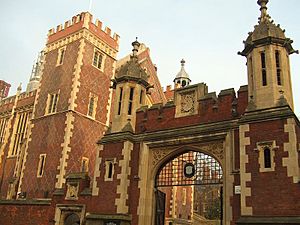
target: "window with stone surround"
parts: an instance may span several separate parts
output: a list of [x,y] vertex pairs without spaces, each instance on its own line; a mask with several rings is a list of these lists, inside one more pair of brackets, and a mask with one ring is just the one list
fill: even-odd
[[0,146],[4,141],[5,131],[7,124],[8,119],[7,118],[4,118],[0,119]]
[[29,112],[25,112],[17,114],[16,122],[15,122],[12,140],[10,146],[9,156],[16,156],[18,153],[21,147],[21,145],[26,135],[26,131],[28,119],[30,114]]
[[95,48],[94,52],[92,65],[98,69],[102,71],[103,71],[104,63],[104,56],[100,51],[99,49]]
[[89,159],[85,157],[82,157],[81,166],[81,172],[88,172],[88,169]]
[[275,141],[262,141],[264,142],[259,142],[255,145],[257,145],[257,148],[254,150],[258,152],[258,160],[260,167],[260,172],[268,172],[275,171],[275,162],[274,157],[275,159],[275,153],[278,148],[275,143]]
[[62,65],[64,60],[66,50],[66,46],[63,47],[58,50],[58,56],[56,66]]
[[105,162],[105,179],[103,180],[108,181],[113,181],[114,171],[115,159],[107,159]]
[[48,95],[47,103],[46,112],[45,114],[51,114],[56,112],[57,110],[57,104],[59,97],[59,90],[58,92],[49,94]]
[[40,154],[39,159],[37,174],[37,177],[42,177],[44,172],[44,170],[46,159],[46,154]]
[[95,94],[90,93],[89,98],[88,113],[86,114],[90,117],[95,118],[96,112],[96,110],[98,98]]

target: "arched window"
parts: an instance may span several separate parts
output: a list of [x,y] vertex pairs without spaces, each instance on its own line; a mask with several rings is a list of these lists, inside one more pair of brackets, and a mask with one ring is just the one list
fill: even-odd
[[267,168],[271,168],[271,152],[269,148],[265,148],[264,151],[264,167]]

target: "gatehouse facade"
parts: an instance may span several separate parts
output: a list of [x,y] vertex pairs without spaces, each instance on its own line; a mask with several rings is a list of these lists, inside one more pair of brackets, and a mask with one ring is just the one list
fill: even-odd
[[102,28],[102,21],[94,21],[91,13],[85,12],[49,31],[47,43],[35,67],[26,91],[19,87],[16,95],[0,100],[0,224],[79,225],[193,225],[300,224],[300,153],[300,122],[293,111],[294,107],[289,57],[298,52],[292,48],[292,40],[286,37],[285,31],[273,22],[267,12],[267,0],[258,0],[261,14],[259,22],[248,35],[240,55],[247,58],[248,84],[243,86],[236,92],[231,88],[222,91],[218,94],[209,91],[206,83],[193,84],[185,68],[185,61],[181,60],[181,68],[174,80],[174,89],[169,88],[163,93],[155,65],[151,61],[149,48],[137,40],[132,43],[132,53],[118,61],[119,38],[117,34],[112,35],[109,27]]

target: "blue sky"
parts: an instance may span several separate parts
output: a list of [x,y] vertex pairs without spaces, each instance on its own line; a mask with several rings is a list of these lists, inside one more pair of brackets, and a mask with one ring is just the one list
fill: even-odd
[[[131,42],[137,37],[151,49],[151,55],[154,63],[157,64],[159,77],[163,86],[171,84],[175,76],[180,69],[180,61],[183,57],[186,61],[186,69],[193,83],[205,82],[208,86],[210,92],[214,91],[218,94],[221,89],[233,88],[237,91],[240,85],[247,84],[246,59],[236,54],[243,49],[242,41],[246,39],[248,32],[253,31],[253,26],[257,23],[260,12],[255,0],[148,0],[94,0],[91,11],[95,18],[100,19],[103,23],[121,36],[119,58],[131,52]],[[0,0],[0,26],[1,30],[0,53],[0,78],[12,84],[10,95],[14,94],[18,84],[22,82],[24,91],[33,65],[39,51],[44,47],[49,29],[70,19],[74,15],[89,9],[89,0],[53,0],[49,1],[35,0],[20,0],[8,1]],[[268,11],[275,23],[279,23],[286,31],[287,37],[294,39],[294,49],[300,49],[300,0],[269,0]],[[291,55],[291,64],[295,109],[296,114],[300,116],[300,92],[299,87],[300,55]]]

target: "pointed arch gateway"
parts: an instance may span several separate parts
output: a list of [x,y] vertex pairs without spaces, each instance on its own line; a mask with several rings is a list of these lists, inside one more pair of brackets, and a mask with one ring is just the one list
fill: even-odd
[[[212,221],[218,224],[222,224],[223,216],[223,172],[221,164],[215,157],[203,152],[193,150],[189,150],[174,156],[162,164],[158,170],[155,177],[155,186],[156,196],[155,225],[173,224],[191,222],[197,219]],[[179,212],[183,212],[190,211],[190,215],[184,216]]]

